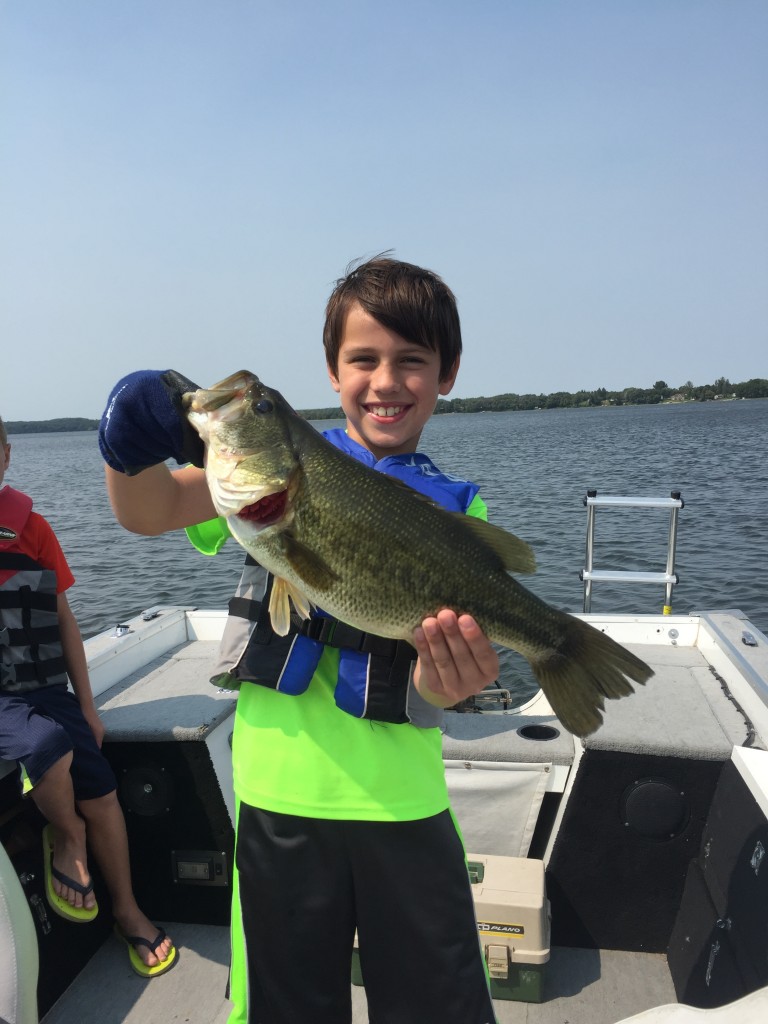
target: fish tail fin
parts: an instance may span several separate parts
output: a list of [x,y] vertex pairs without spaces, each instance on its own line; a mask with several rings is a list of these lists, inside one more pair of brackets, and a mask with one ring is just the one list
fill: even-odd
[[604,699],[618,699],[634,692],[632,683],[643,684],[653,675],[652,669],[632,653],[602,632],[581,620],[567,616],[568,621],[564,638],[556,650],[551,650],[540,657],[531,659],[532,669],[555,713],[567,730],[578,736],[585,736],[595,732],[603,722]]

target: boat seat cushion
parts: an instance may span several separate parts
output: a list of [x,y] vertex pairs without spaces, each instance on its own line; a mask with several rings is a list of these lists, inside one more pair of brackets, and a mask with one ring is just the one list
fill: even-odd
[[[463,713],[447,712],[444,719],[443,734],[443,758],[447,760],[549,763],[564,765],[571,765],[575,756],[573,738],[560,724],[554,716],[534,716],[515,714],[479,713]],[[557,732],[550,739],[536,738],[536,726],[543,727],[542,733]],[[529,739],[519,731],[523,727],[535,735]]]
[[175,648],[148,663],[96,698],[96,705],[106,729],[106,740],[115,742],[201,741],[229,716],[233,715],[237,696],[235,692],[217,689],[209,683],[217,662],[218,642],[193,641]]
[[627,648],[648,663],[656,674],[643,686],[638,686],[632,695],[617,701],[606,701],[604,722],[600,729],[585,740],[586,748],[707,760],[728,760],[734,745],[743,745],[749,734],[749,727],[742,712],[726,693],[726,689],[701,652],[696,647],[626,644]]
[[622,1019],[618,1024],[763,1024],[768,1018],[768,987],[756,991],[732,1003],[720,1007],[702,1009],[680,1004],[668,1004],[649,1009],[631,1017]]

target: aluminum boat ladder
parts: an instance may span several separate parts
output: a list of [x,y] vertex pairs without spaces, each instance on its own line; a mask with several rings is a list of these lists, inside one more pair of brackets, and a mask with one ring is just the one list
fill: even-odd
[[[591,610],[592,586],[597,582],[658,584],[665,586],[665,599],[663,614],[668,615],[672,613],[672,588],[680,581],[674,570],[676,550],[678,515],[684,504],[679,491],[672,491],[670,498],[655,498],[612,496],[598,497],[596,490],[589,490],[582,500],[587,509],[587,528],[585,566],[579,575],[584,584],[584,598],[583,609],[586,614]],[[598,570],[593,568],[595,517],[596,509],[602,507],[614,507],[670,510],[666,567],[663,572]]]

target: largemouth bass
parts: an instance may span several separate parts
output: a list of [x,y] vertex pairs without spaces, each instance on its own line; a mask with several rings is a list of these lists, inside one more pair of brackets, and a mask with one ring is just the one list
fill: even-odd
[[306,618],[312,604],[350,625],[376,635],[412,642],[413,629],[443,607],[473,616],[490,640],[524,654],[559,720],[569,731],[582,737],[600,726],[605,698],[616,699],[632,693],[631,681],[642,684],[653,674],[645,663],[595,628],[544,603],[509,574],[533,572],[536,563],[529,547],[517,537],[477,518],[446,511],[412,489],[340,452],[298,415],[278,392],[265,386],[250,372],[242,371],[213,386],[183,396],[188,417],[206,445],[206,477],[215,508],[226,517],[233,537],[276,578],[269,606],[273,629],[283,636],[289,628],[291,600],[299,614]]

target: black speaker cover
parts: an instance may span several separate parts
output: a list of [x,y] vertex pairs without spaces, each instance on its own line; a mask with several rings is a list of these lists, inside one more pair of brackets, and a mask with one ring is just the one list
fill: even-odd
[[119,779],[119,798],[125,812],[151,817],[170,813],[174,798],[174,782],[171,774],[160,765],[146,763],[123,769]]
[[625,825],[642,837],[653,841],[664,842],[677,837],[684,830],[690,816],[690,804],[684,791],[666,780],[649,778],[636,781],[626,790],[622,798],[622,815]]
[[[138,902],[150,917],[171,921],[225,924],[229,923],[234,849],[234,831],[208,748],[204,742],[169,742],[156,743],[105,743],[103,749],[118,779],[118,794],[126,817],[134,888]],[[225,857],[228,885],[210,887],[178,879],[175,855],[176,851],[209,851]]]
[[547,870],[547,890],[552,909],[552,945],[665,953],[680,901],[689,862],[696,856],[715,785],[723,763],[587,749],[580,764]]

